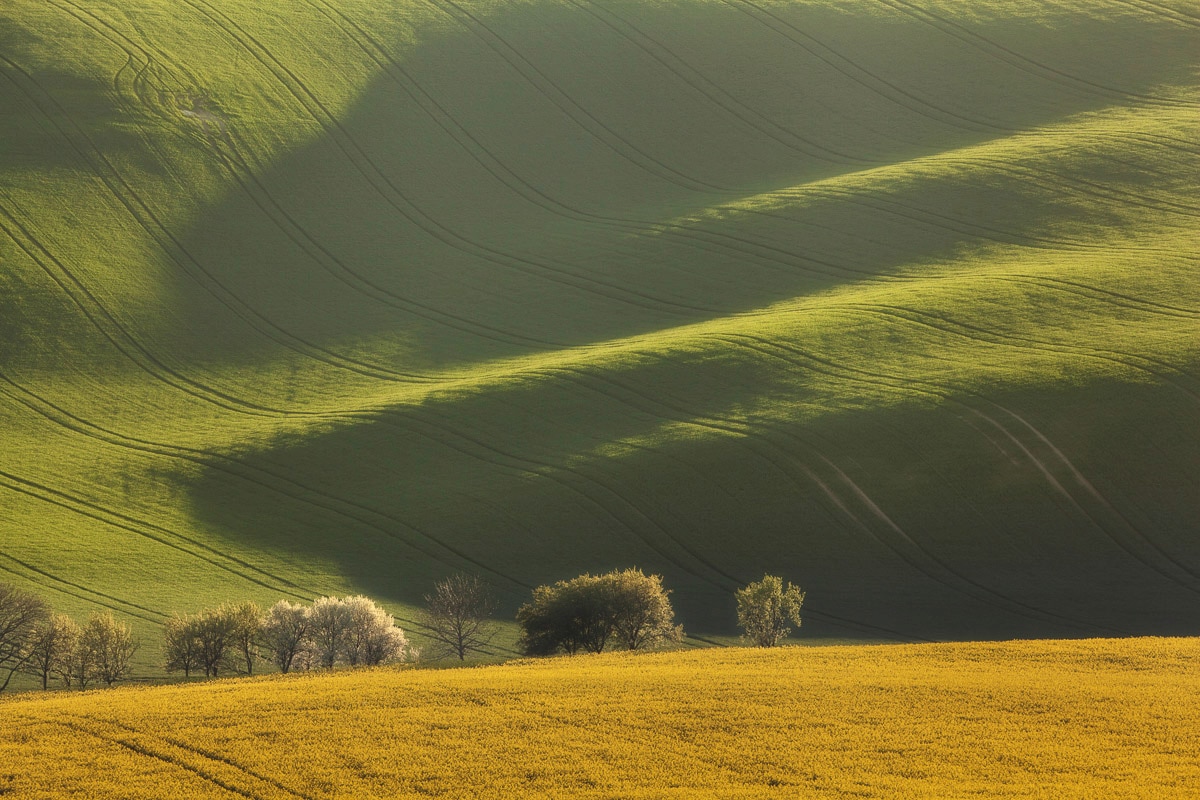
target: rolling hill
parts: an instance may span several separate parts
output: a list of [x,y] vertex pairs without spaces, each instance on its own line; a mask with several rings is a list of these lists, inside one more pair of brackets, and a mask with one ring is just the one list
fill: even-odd
[[496,585],[507,615],[542,581],[630,565],[662,573],[689,632],[731,634],[733,588],[772,570],[808,589],[807,633],[827,638],[921,639],[1195,633],[1200,622],[1200,135],[1200,5],[1182,0],[1060,0],[1056,2],[657,0],[282,0],[267,7],[244,0],[12,0],[0,15],[0,579],[37,589],[65,611],[110,606],[152,640],[164,616],[220,602],[362,591],[386,601],[404,620],[439,576],[474,571]]

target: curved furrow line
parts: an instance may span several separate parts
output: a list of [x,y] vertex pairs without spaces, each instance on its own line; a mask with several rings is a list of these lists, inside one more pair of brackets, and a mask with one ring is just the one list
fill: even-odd
[[1032,275],[1017,273],[1011,273],[1002,280],[1016,281],[1020,279],[1069,286],[1095,296],[1108,297],[1114,300],[1122,300],[1143,311],[1167,314],[1178,317],[1191,318],[1200,317],[1200,309],[1194,309],[1153,301],[1078,282],[1055,277]]
[[1151,210],[1179,215],[1191,218],[1200,217],[1200,206],[1174,202],[1160,198],[1104,185],[1075,176],[1067,175],[1045,168],[1036,169],[987,157],[967,159],[956,159],[948,157],[938,157],[941,163],[977,166],[981,164],[989,164],[995,172],[1007,173],[1036,186],[1051,190],[1062,190],[1071,195],[1072,190],[1063,187],[1074,187],[1073,191],[1121,205],[1135,205]]
[[590,0],[564,0],[569,4],[597,20],[655,60],[665,69],[716,106],[745,125],[787,148],[808,156],[833,163],[856,165],[880,165],[888,162],[861,158],[834,149],[802,136],[776,123],[739,100],[689,65],[662,43],[637,27],[621,15]]
[[[531,588],[517,580],[482,565],[436,537],[394,516],[328,493],[284,475],[219,452],[162,443],[122,434],[79,417],[14,382],[6,376],[0,375],[1,379],[19,393],[0,387],[0,393],[52,422],[79,434],[119,447],[148,454],[166,457],[214,470],[253,484],[265,490],[357,522],[411,547],[439,563],[455,569],[457,564],[423,548],[364,517],[363,513],[376,516],[405,528],[474,566],[482,568],[523,588]],[[282,583],[304,591],[310,590],[181,534],[152,525],[163,534],[180,539]],[[343,412],[323,415],[322,419],[354,420],[373,419],[373,412]]]
[[[749,0],[721,0],[727,5],[740,11],[775,33],[786,39],[848,79],[887,101],[908,111],[940,124],[945,124],[974,133],[997,131],[1011,133],[1014,129],[1004,127],[993,122],[976,119],[940,107],[867,70],[808,34],[774,14]],[[880,90],[879,84],[892,91]]]
[[1014,276],[986,276],[996,282],[1035,287],[1077,296],[1095,302],[1103,303],[1114,308],[1121,308],[1140,313],[1170,318],[1191,320],[1200,315],[1164,308],[1160,304],[1144,301],[1126,302],[1121,295],[1066,281],[1059,281],[1049,277],[1012,275]]
[[[850,189],[827,187],[804,187],[803,194],[827,197],[918,223],[928,228],[943,230],[1004,245],[1016,245],[1033,249],[1057,251],[1064,248],[1089,251],[1144,253],[1157,253],[1187,260],[1200,260],[1200,256],[1167,249],[1138,246],[1122,247],[1059,237],[1051,237],[1001,229],[904,203]],[[772,218],[797,224],[814,225],[808,221],[774,212],[748,208],[740,209],[741,213]]]
[[220,554],[220,558],[232,559],[223,553],[162,527],[104,507],[100,505],[60,490],[54,489],[0,470],[0,487],[59,507],[157,543],[197,559],[248,582],[301,599],[309,599],[289,589],[274,586],[261,579],[219,560],[176,543],[173,539],[187,541],[204,550]]
[[[858,499],[869,515],[918,551],[916,556],[905,552],[886,536],[881,536],[873,526],[848,507],[844,499],[808,465],[798,462],[800,468],[853,524],[883,547],[889,550],[920,574],[954,591],[965,594],[982,603],[1028,618],[1043,621],[1048,618],[1083,629],[1116,632],[1112,629],[1069,617],[1028,604],[969,578],[955,570],[906,533],[880,509],[861,488],[851,480],[826,456],[810,442],[788,428],[759,420],[758,425],[812,453],[821,461],[836,471],[840,481],[851,489],[852,496]],[[742,435],[753,436],[787,456],[788,452],[750,425],[724,420],[732,423],[734,429],[742,428]],[[922,565],[922,556],[933,562],[934,566]],[[710,416],[707,421],[723,418]],[[753,347],[740,342],[741,347]],[[959,582],[965,583],[969,588],[964,588]]]
[[[501,183],[528,202],[563,218],[623,232],[641,235],[665,235],[704,252],[712,252],[711,247],[764,260],[763,255],[748,248],[759,243],[718,232],[705,232],[703,238],[688,226],[672,223],[596,214],[584,210],[553,197],[512,170],[481,143],[464,127],[388,53],[386,49],[351,19],[321,0],[326,9],[317,8],[330,19],[367,55],[379,66],[382,72],[392,78],[427,115],[478,164]],[[838,276],[853,274],[836,265],[775,248],[780,253],[790,258],[820,264],[830,269],[824,273]],[[783,264],[788,275],[794,271],[794,263],[765,256],[765,261]],[[353,34],[331,14],[335,14],[355,30]]]
[[731,193],[730,189],[697,179],[678,171],[647,153],[609,127],[575,100],[547,75],[477,17],[452,0],[424,0],[427,4],[441,12],[480,39],[527,82],[577,125],[620,157],[652,175],[682,188],[705,193]]
[[[1140,563],[1172,582],[1193,593],[1200,592],[1189,580],[1182,580],[1170,570],[1153,563],[1086,509],[1032,450],[1000,422],[958,398],[967,396],[1012,414],[997,403],[975,392],[937,384],[933,382],[889,375],[839,365],[788,345],[749,335],[732,335],[750,339],[762,345],[799,356],[809,363],[795,366],[904,393],[925,394],[959,406],[980,418],[997,430],[1023,453],[1054,489],[1111,541]],[[1200,574],[1177,561],[1142,532],[1130,526],[1133,533],[1156,554],[1171,566],[1193,579],[1200,578]],[[1068,466],[1076,479],[1082,478],[1076,470],[1055,447],[1056,456]],[[1105,502],[1106,507],[1115,511],[1114,507]],[[824,369],[812,365],[823,365]]]
[[[158,626],[167,615],[163,613],[67,580],[19,559],[7,553],[0,552],[0,557],[18,565],[29,573],[63,586],[51,585],[48,588],[91,604],[99,605],[122,614],[132,616]],[[29,575],[0,563],[0,570],[27,580],[32,580]],[[72,587],[66,590],[61,586]]]
[[[155,380],[173,388],[192,398],[226,410],[261,416],[269,416],[271,410],[221,392],[174,371],[142,346],[96,299],[81,281],[48,250],[42,246],[4,206],[0,205],[0,228],[53,282],[72,302],[104,338],[131,363]],[[4,219],[8,219],[24,236],[18,236],[13,227],[5,224]],[[59,271],[52,270],[47,262],[55,264]]]
[[[722,483],[712,481],[691,463],[667,451],[637,442],[623,439],[621,445],[670,462],[691,473],[698,482],[706,483],[716,492],[723,494],[735,506],[739,501]],[[529,405],[521,405],[498,396],[494,401],[542,421],[546,429],[561,425],[556,421],[552,420]],[[582,370],[575,368],[560,376],[590,392],[596,393],[595,388],[579,382],[576,377]],[[612,444],[611,440],[592,434],[587,434],[589,439],[598,444]],[[583,432],[572,428],[570,432],[577,435]],[[651,418],[657,416],[646,411]],[[549,374],[544,371],[540,374]]]
[[1193,107],[1198,104],[1178,101],[1147,94],[1132,92],[1092,81],[1056,68],[1018,52],[964,25],[930,10],[902,0],[878,0],[883,4],[949,35],[1001,61],[1028,73],[1059,84],[1091,93],[1143,104],[1167,107]]
[[184,0],[188,4],[207,17],[268,70],[299,102],[353,165],[355,169],[390,206],[415,226],[441,243],[466,254],[520,273],[547,280],[587,293],[648,310],[685,317],[698,313],[719,313],[718,309],[692,305],[679,300],[653,296],[576,272],[564,266],[556,266],[544,260],[515,255],[469,239],[426,213],[415,203],[375,164],[342,124],[290,69],[277,60],[264,46],[204,0]]
[[98,725],[108,725],[139,737],[146,736],[150,737],[157,743],[165,743],[178,749],[205,759],[226,765],[249,777],[264,783],[303,800],[316,800],[315,796],[290,788],[271,776],[265,775],[242,764],[227,755],[209,750],[158,731],[147,733],[116,718],[101,718],[91,714],[75,714],[74,718]]
[[[605,522],[615,523],[618,530],[628,535],[683,571],[702,581],[721,589],[729,588],[698,572],[639,531],[639,526],[630,523],[610,505],[612,498],[630,509],[635,517],[641,518],[653,529],[701,565],[713,571],[723,579],[736,582],[734,578],[699,555],[657,522],[643,509],[597,478],[565,464],[554,464],[507,452],[468,433],[462,420],[445,420],[439,415],[424,408],[402,418],[406,423],[416,422],[439,431],[442,435],[466,442],[505,461],[499,461],[461,449],[440,436],[391,423],[396,427],[413,431],[442,446],[448,447],[462,454],[515,471],[519,474],[535,476],[552,482],[585,501],[585,506],[600,511],[600,516],[592,515],[607,528],[612,528]],[[563,472],[572,475],[582,484],[596,486],[600,491],[599,497],[561,476]],[[416,416],[422,410],[429,413],[425,416]],[[611,496],[608,502],[601,500],[605,496]],[[436,420],[427,419],[428,414],[434,416]]]
[[[1031,337],[1003,333],[957,321],[941,315],[900,306],[872,303],[847,303],[826,307],[832,310],[856,310],[931,328],[941,332],[989,344],[1014,346],[1029,350],[1099,359],[1142,371],[1174,386],[1194,400],[1200,403],[1200,394],[1181,384],[1170,375],[1158,371],[1139,362],[1152,360],[1145,357],[1118,351],[1048,342]],[[1168,367],[1176,374],[1188,378],[1192,377],[1173,367]]]
[[[244,190],[263,210],[282,231],[332,275],[352,287],[376,299],[425,319],[452,327],[462,331],[511,344],[544,346],[554,344],[511,334],[447,313],[388,292],[352,270],[314,239],[291,217],[265,188],[254,171],[241,156],[229,130],[222,122],[216,135],[209,135],[210,142],[221,137],[228,144],[231,155],[217,147],[217,153]],[[154,61],[149,51],[101,18],[67,0],[62,1],[67,5],[77,9],[79,13],[61,7],[49,0],[54,5],[77,19],[87,27],[125,50],[131,62],[137,52],[145,62],[143,73]],[[291,229],[287,229],[263,204],[263,200],[247,187],[244,178],[253,181]],[[297,233],[323,255],[324,259],[314,253],[297,239]],[[428,377],[406,372],[401,374],[417,379]],[[479,330],[491,331],[503,338],[481,334]],[[188,73],[186,78],[195,85],[195,77]],[[96,22],[90,24],[81,14],[85,14]],[[209,123],[202,119],[200,124],[207,130]],[[142,139],[153,145],[147,136]],[[337,269],[330,268],[329,263],[335,264]],[[380,298],[380,294],[386,295],[389,299]],[[100,26],[112,32],[107,34]],[[170,159],[162,158],[164,164]]]
[[1093,483],[1088,479],[1048,437],[1020,415],[994,401],[987,401],[997,409],[1008,415],[1030,432],[1043,444],[1068,471],[1075,483],[1081,487],[1094,501],[1120,520],[1126,528],[1133,532],[1164,558],[1200,582],[1200,570],[1189,567],[1168,553],[1130,520],[1127,515],[1100,493]]
[[[564,217],[637,234],[664,235],[692,247],[710,252],[710,247],[717,247],[722,251],[755,258],[768,264],[778,264],[784,274],[793,275],[797,261],[826,268],[808,267],[808,271],[833,277],[872,278],[879,280],[905,280],[899,276],[881,276],[750,239],[719,231],[704,231],[691,226],[672,222],[652,221],[591,213],[558,200],[532,184],[510,169],[476,139],[389,55],[386,49],[366,31],[335,8],[320,0],[333,13],[339,15],[357,34],[343,30],[384,72],[392,77],[427,114],[440,127],[494,177],[531,203]],[[369,49],[362,41],[371,43]]]
[[[93,162],[26,88],[13,81],[35,103],[117,200],[171,261],[202,288],[249,326],[286,349],[308,358],[345,370],[376,379],[403,382],[412,382],[395,371],[384,372],[379,367],[329,351],[307,342],[281,329],[243,303],[188,251],[179,240],[158,218],[106,158],[103,153],[53,97],[41,87],[21,68],[0,54],[0,60],[17,70],[53,104],[88,144],[98,160]],[[155,361],[161,369],[194,386],[198,390],[229,401],[229,397],[214,389],[184,377],[150,355],[148,350],[137,343],[136,348]],[[74,282],[99,304],[80,282],[72,278]],[[52,260],[65,270],[60,261],[51,256]],[[125,331],[125,336],[133,343],[133,336]],[[126,189],[123,194],[116,184]],[[189,269],[185,261],[195,268]]]
[[[481,338],[504,344],[515,345],[535,350],[550,347],[569,347],[569,344],[538,339],[514,333],[450,313],[391,291],[351,268],[314,237],[287,212],[251,169],[239,151],[231,133],[227,130],[214,136],[215,150],[231,176],[247,196],[254,202],[279,230],[326,272],[353,290],[383,304],[428,321]],[[414,380],[436,381],[440,379],[431,375],[405,371],[400,373]],[[219,145],[224,142],[229,152]]]
[[[212,459],[219,459],[248,468],[243,462],[214,452],[179,446],[161,444],[121,434],[90,422],[67,411],[50,401],[21,386],[5,375],[0,374],[0,382],[11,388],[0,385],[0,395],[24,407],[46,420],[65,429],[103,443],[146,454],[184,460],[203,467],[217,469],[238,478],[244,478],[270,491],[273,487],[212,463]],[[251,563],[172,530],[158,526],[152,526],[159,532],[222,558],[283,586],[305,591],[310,590],[287,579],[264,570]],[[143,526],[151,524],[139,521]]]
[[251,800],[271,800],[267,796],[254,793],[216,775],[209,769],[187,763],[142,743],[117,736],[103,734],[77,721],[71,721],[60,714],[52,718],[26,717],[38,724],[52,724],[67,728],[76,734],[89,737],[121,747],[143,757],[160,762],[195,775],[208,784],[231,794]]
[[[592,375],[594,379],[617,386],[629,393],[640,397],[644,402],[669,409],[682,416],[659,415],[686,424],[755,439],[781,455],[785,462],[794,463],[853,524],[920,574],[933,581],[985,604],[1022,616],[1043,621],[1048,618],[1089,629],[1102,629],[1097,626],[1038,608],[1006,596],[958,573],[914,540],[885,515],[855,483],[849,482],[854,496],[865,504],[872,516],[885,522],[887,526],[938,567],[931,569],[884,537],[852,511],[838,494],[807,465],[795,459],[795,454],[785,450],[750,424],[726,419],[712,414],[696,415],[681,406],[668,403],[661,398],[651,398],[611,377]],[[759,421],[759,426],[791,441],[810,451],[838,472],[841,479],[849,480],[832,462],[811,444],[787,429]],[[758,455],[767,458],[799,488],[799,484],[786,468],[773,458],[755,449]],[[952,579],[938,574],[939,570],[948,573]]]
[[1111,0],[1116,4],[1128,7],[1140,9],[1149,14],[1172,22],[1183,27],[1200,28],[1200,15],[1188,13],[1189,12],[1151,0]]
[[[589,388],[605,397],[623,402],[659,417],[726,435],[732,434],[745,442],[757,456],[767,461],[799,491],[804,491],[791,467],[798,468],[808,480],[812,481],[829,501],[850,520],[853,527],[862,529],[872,539],[899,558],[917,573],[954,591],[963,592],[962,588],[951,584],[915,562],[908,556],[877,536],[874,531],[850,510],[834,490],[806,465],[796,460],[795,454],[787,451],[748,424],[711,414],[697,415],[685,408],[667,403],[660,397],[652,398],[613,378],[579,371],[577,376],[607,384],[637,398],[642,405],[625,397],[619,397],[610,389]],[[766,447],[766,452],[750,442],[756,442]],[[659,410],[647,411],[646,406]],[[661,408],[666,408],[670,413],[664,413]],[[782,460],[771,453],[778,453]]]

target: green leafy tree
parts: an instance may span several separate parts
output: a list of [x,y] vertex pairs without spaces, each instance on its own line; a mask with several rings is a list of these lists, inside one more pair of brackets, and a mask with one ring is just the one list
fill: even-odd
[[168,673],[182,671],[186,677],[190,677],[191,672],[203,666],[201,654],[202,649],[199,632],[200,618],[195,616],[177,614],[166,621],[164,625],[164,644],[165,668]]
[[131,670],[133,656],[137,649],[130,627],[114,618],[111,612],[93,614],[82,628],[79,640],[79,649],[84,654],[83,685],[90,679],[103,682],[109,686],[127,677]]
[[789,622],[799,627],[801,623],[800,610],[806,595],[798,587],[789,583],[784,588],[783,579],[777,576],[764,575],[763,579],[738,590],[736,594],[738,622],[745,632],[743,639],[759,647],[774,647],[791,632]]
[[632,569],[595,576],[587,574],[549,586],[539,586],[534,591],[532,600],[518,611],[517,620],[522,630],[520,646],[527,655],[549,655],[559,652],[574,654],[580,651],[600,653],[613,641],[632,650],[681,640],[683,630],[674,623],[674,613],[659,576],[646,576],[640,570]]

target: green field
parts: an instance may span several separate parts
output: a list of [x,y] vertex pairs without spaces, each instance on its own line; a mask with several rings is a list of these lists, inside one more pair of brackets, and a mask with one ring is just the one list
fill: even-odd
[[66,612],[112,607],[153,643],[164,615],[232,600],[364,591],[386,603],[404,623],[439,576],[474,571],[496,585],[507,618],[538,582],[631,565],[662,574],[689,633],[733,634],[732,589],[771,570],[808,589],[805,634],[816,638],[919,639],[1194,633],[1200,625],[1200,3],[1183,0],[817,0],[526,0],[283,0],[265,5],[244,0],[8,0],[0,19],[0,578],[37,590]]

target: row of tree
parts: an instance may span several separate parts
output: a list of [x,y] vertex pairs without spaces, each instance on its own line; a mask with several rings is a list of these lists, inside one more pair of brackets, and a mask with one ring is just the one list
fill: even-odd
[[82,626],[65,614],[54,614],[42,598],[6,583],[0,583],[0,676],[0,691],[6,690],[14,675],[23,673],[38,679],[45,690],[53,679],[68,687],[83,688],[99,682],[110,686],[128,676],[137,645],[128,626],[116,620],[110,612],[94,613]]
[[[253,674],[258,663],[268,661],[281,672],[375,665],[416,659],[418,653],[389,613],[368,597],[322,597],[307,605],[281,600],[265,611],[252,602],[228,603],[195,614],[175,615],[164,624],[164,654],[166,671],[194,675]],[[587,574],[534,589],[532,598],[517,611],[520,650],[530,657],[617,649],[640,650],[678,644],[684,636],[660,577],[629,569],[594,576]],[[46,689],[52,680],[82,688],[97,683],[112,684],[127,677],[137,645],[128,626],[114,619],[111,613],[94,613],[82,627],[66,615],[54,614],[40,597],[0,582],[0,692],[20,672],[36,677]],[[475,576],[457,575],[438,582],[427,600],[421,621],[435,657],[450,656],[463,660],[472,652],[485,652],[498,629],[490,619],[497,605],[488,586]],[[765,647],[775,646],[799,623],[805,593],[775,576],[768,575],[736,592],[738,622],[748,643]]]
[[192,615],[175,615],[165,625],[165,666],[168,672],[183,672],[186,677],[202,670],[205,676],[213,677],[227,673],[252,674],[257,660],[270,660],[282,673],[319,668],[370,666],[413,659],[418,655],[392,617],[374,601],[364,596],[318,598],[309,606],[281,600],[264,613],[255,603],[226,604]]

